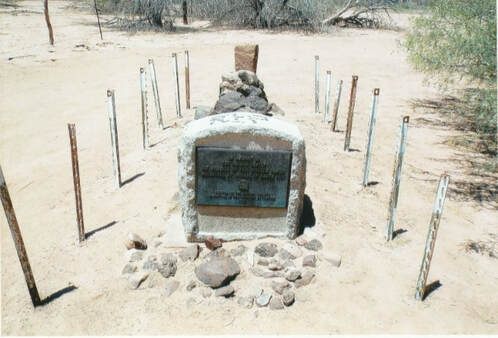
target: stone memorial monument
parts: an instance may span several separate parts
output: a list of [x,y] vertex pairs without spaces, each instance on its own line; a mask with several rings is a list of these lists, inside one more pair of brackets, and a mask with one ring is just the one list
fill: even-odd
[[303,137],[295,125],[276,118],[256,113],[244,112],[234,112],[208,116],[188,123],[185,128],[178,152],[179,168],[180,202],[184,229],[188,242],[203,241],[210,235],[223,240],[251,239],[271,236],[293,238],[297,235],[303,203],[306,167],[305,148]]

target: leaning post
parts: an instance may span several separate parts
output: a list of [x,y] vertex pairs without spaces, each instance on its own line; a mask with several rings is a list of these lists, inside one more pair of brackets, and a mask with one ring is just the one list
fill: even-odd
[[331,82],[331,71],[327,71],[326,74],[326,88],[325,101],[324,118],[324,122],[327,123],[330,121],[330,108]]
[[318,54],[315,58],[314,77],[315,76],[314,80],[315,100],[315,113],[319,114],[319,57]]
[[356,98],[357,86],[358,76],[354,75],[353,74],[352,80],[352,84],[351,89],[349,106],[347,122],[347,126],[345,136],[344,151],[349,151],[352,128],[354,110]]
[[187,49],[185,52],[185,81],[186,101],[186,108],[189,109],[190,109],[190,79],[189,60],[189,52]]
[[113,90],[107,90],[108,106],[108,110],[110,126],[111,141],[114,171],[115,181],[118,188],[122,187],[121,186],[121,174],[120,167],[119,150],[118,137],[116,117],[115,100],[115,95]]
[[41,305],[41,301],[38,292],[29,261],[22,237],[10,197],[1,166],[0,167],[0,196],[7,220],[17,253],[24,275],[33,306]]
[[409,116],[404,116],[401,121],[400,129],[399,138],[395,160],[393,175],[393,179],[392,188],[389,205],[389,211],[387,228],[386,235],[386,240],[389,241],[393,239],[393,232],[395,221],[400,186],[401,174],[402,167],[404,155],[406,147],[406,142],[408,125],[409,121]]
[[179,81],[178,70],[177,53],[172,53],[172,62],[173,72],[175,83],[175,99],[176,107],[177,117],[181,118],[182,117],[181,112],[180,100]]
[[148,106],[147,102],[146,79],[146,73],[144,68],[140,68],[140,77],[141,99],[142,124],[143,146],[145,151],[148,147]]
[[155,67],[153,59],[149,59],[148,61],[149,65],[149,71],[150,73],[153,92],[155,107],[157,116],[157,120],[160,128],[163,129],[163,121],[160,100],[158,87],[156,74],[155,69]]
[[81,188],[80,181],[79,168],[78,153],[76,136],[75,125],[70,123],[69,122],[68,128],[71,150],[72,167],[73,177],[73,181],[75,193],[77,223],[79,238],[80,243],[85,240],[85,234],[83,217],[82,202]]
[[333,112],[333,116],[331,126],[331,131],[335,132],[336,131],[336,127],[338,112],[339,108],[340,100],[342,89],[343,80],[340,80],[337,85],[336,92],[336,96],[334,104]]
[[368,180],[371,160],[371,155],[372,151],[375,128],[378,101],[380,89],[375,87],[373,94],[373,98],[372,109],[370,117],[368,133],[368,139],[365,158],[365,164],[364,168],[363,181],[362,183],[365,188],[368,184]]
[[435,243],[446,195],[450,177],[448,175],[445,174],[441,175],[437,191],[428,233],[422,262],[416,288],[415,299],[418,300],[423,300],[425,296],[426,286],[427,279],[434,250]]

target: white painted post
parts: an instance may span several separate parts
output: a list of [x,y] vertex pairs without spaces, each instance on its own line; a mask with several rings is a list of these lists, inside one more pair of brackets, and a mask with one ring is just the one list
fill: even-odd
[[371,160],[371,156],[373,144],[373,140],[375,131],[375,127],[377,110],[378,99],[380,90],[379,88],[374,88],[372,108],[369,124],[368,136],[368,140],[366,150],[365,162],[363,180],[363,185],[365,188],[368,184],[369,171]]
[[404,116],[401,120],[399,139],[396,155],[394,168],[393,175],[393,180],[389,206],[389,212],[387,228],[386,235],[386,240],[389,241],[393,239],[393,232],[395,221],[400,186],[401,174],[402,167],[404,155],[406,147],[407,130],[408,128],[409,116]]
[[339,108],[340,100],[342,89],[343,80],[340,80],[337,85],[336,92],[336,96],[334,104],[333,112],[333,116],[331,126],[331,131],[336,131],[336,127],[338,112]]
[[450,177],[449,175],[443,174],[441,176],[437,191],[428,233],[422,262],[416,288],[415,299],[418,300],[423,300],[425,295],[427,279],[434,250],[435,243],[446,195]]
[[177,55],[176,53],[172,53],[172,62],[173,72],[175,84],[175,97],[176,107],[177,117],[181,118],[182,117],[181,113],[180,100],[180,94],[179,85],[178,70]]
[[314,71],[315,79],[314,85],[315,93],[315,113],[319,114],[319,56],[315,56],[315,67]]
[[[149,145],[148,136],[148,105],[147,98],[146,77],[146,73],[144,68],[140,68],[140,77],[141,99],[142,122],[143,142],[143,147],[145,151]],[[162,120],[160,125],[162,129]]]
[[327,71],[326,74],[326,85],[325,102],[324,121],[326,123],[330,122],[330,105],[331,85],[331,71]]
[[110,126],[111,141],[112,147],[112,151],[114,171],[115,181],[118,188],[120,188],[121,184],[121,177],[119,155],[118,137],[117,128],[116,118],[115,101],[115,95],[113,90],[107,90],[108,106],[108,110]]
[[160,128],[163,129],[163,121],[161,108],[158,88],[154,62],[152,58],[148,60],[149,65],[149,69],[151,80],[156,112],[157,116],[157,120]]

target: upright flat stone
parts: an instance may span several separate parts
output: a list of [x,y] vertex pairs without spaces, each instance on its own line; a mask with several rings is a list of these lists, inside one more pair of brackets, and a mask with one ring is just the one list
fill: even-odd
[[257,45],[247,44],[249,45],[242,45],[236,46],[234,51],[235,57],[235,71],[242,70],[249,70],[256,73],[257,69],[258,58],[259,50],[259,46]]
[[295,238],[302,210],[305,182],[306,161],[304,140],[297,126],[288,122],[259,114],[243,112],[235,112],[210,116],[190,122],[186,126],[178,149],[178,173],[183,226],[188,241],[204,241],[210,236],[226,241],[241,239],[255,239],[269,236]]

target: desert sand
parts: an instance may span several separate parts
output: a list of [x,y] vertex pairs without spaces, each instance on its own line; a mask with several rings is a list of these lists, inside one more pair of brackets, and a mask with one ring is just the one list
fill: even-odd
[[[423,75],[412,70],[400,45],[404,30],[337,29],[325,34],[277,33],[262,31],[203,29],[164,33],[142,32],[133,35],[104,27],[104,42],[100,38],[93,14],[76,10],[66,1],[49,1],[56,46],[50,47],[40,1],[18,1],[20,8],[0,8],[0,159],[41,297],[45,298],[71,285],[75,289],[38,308],[33,309],[5,217],[1,215],[1,333],[5,335],[304,334],[412,333],[425,334],[498,334],[498,259],[463,250],[465,241],[496,237],[498,214],[496,200],[478,200],[464,193],[466,185],[483,179],[469,174],[466,152],[449,146],[444,140],[457,132],[425,122],[441,118],[422,107],[413,107],[413,100],[439,99],[436,88],[424,86]],[[277,117],[297,124],[304,136],[308,164],[306,193],[311,200],[316,223],[313,229],[320,234],[324,247],[343,255],[340,269],[319,263],[315,281],[303,289],[295,305],[280,311],[241,308],[235,300],[221,301],[185,293],[186,269],[179,267],[180,290],[166,298],[157,287],[131,290],[121,274],[127,233],[136,231],[150,243],[161,232],[182,227],[178,217],[177,146],[184,125],[193,119],[194,110],[185,110],[183,50],[190,50],[191,106],[215,104],[221,75],[234,69],[233,46],[244,43],[259,43],[260,52],[258,72],[270,101],[278,104],[286,113]],[[442,285],[421,302],[413,299],[439,176],[445,172],[451,175],[450,187],[443,213],[428,282],[439,280]],[[149,89],[152,149],[142,150],[139,80],[139,67],[146,65],[149,57],[155,61],[162,106],[168,128],[159,131]],[[396,229],[406,229],[389,244],[384,239],[393,167],[400,116],[410,115],[408,141],[402,177]],[[331,133],[322,116],[314,113],[313,83],[314,55],[320,55],[321,92],[320,103],[323,108],[325,70],[332,70],[333,81],[345,80],[337,124],[341,132]],[[78,242],[67,122],[76,124],[86,232],[93,232],[82,246]],[[123,180],[130,181],[118,190],[114,183],[106,99],[107,88],[116,90],[117,115]],[[377,87],[381,89],[370,179],[379,183],[362,189],[362,175],[372,92]],[[351,142],[352,152],[343,152],[345,122],[352,74],[360,76]],[[179,52],[180,79],[183,119],[176,118],[170,53]],[[407,15],[395,15],[402,28],[407,26]],[[241,243],[225,243],[227,249]],[[191,296],[200,302],[187,303]]]

